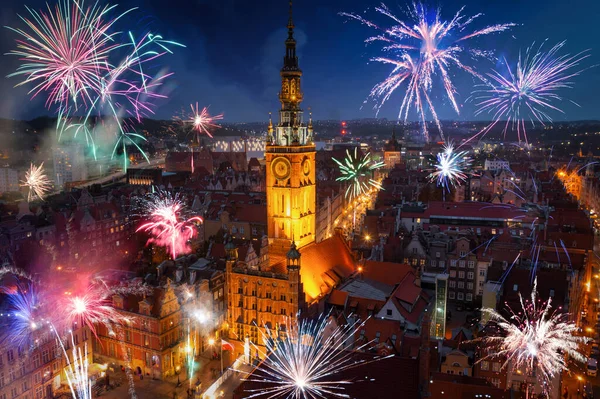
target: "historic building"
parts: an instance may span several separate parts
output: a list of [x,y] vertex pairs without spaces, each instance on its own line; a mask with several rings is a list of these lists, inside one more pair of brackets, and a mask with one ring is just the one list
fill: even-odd
[[355,263],[348,246],[342,237],[336,235],[315,244],[316,232],[316,155],[311,118],[305,125],[300,104],[303,98],[301,87],[302,72],[299,68],[290,2],[290,14],[283,67],[280,74],[282,83],[279,98],[281,105],[278,123],[275,127],[270,119],[265,153],[266,167],[266,220],[267,234],[262,241],[260,255],[254,261],[240,258],[236,244],[231,240],[226,244],[227,261],[226,266],[229,338],[262,345],[262,333],[268,329],[271,333],[284,334],[288,323],[297,313],[308,309],[307,304],[315,303],[355,271]]
[[384,159],[385,169],[389,171],[394,168],[398,164],[400,164],[401,160],[401,147],[400,143],[396,140],[395,127],[394,127],[391,138],[384,147]]

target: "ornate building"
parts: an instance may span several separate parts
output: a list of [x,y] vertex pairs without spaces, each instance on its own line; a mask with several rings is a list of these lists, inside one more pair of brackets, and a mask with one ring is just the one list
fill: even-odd
[[300,106],[303,96],[301,89],[301,80],[302,72],[299,68],[296,52],[296,42],[293,36],[293,27],[291,3],[288,25],[288,37],[285,43],[286,53],[280,75],[282,82],[279,98],[281,105],[278,124],[274,130],[271,119],[269,125],[265,155],[266,163],[267,219],[269,240],[271,245],[270,252],[282,254],[289,249],[292,239],[301,248],[315,240],[315,219],[316,189],[315,158],[316,152],[313,138],[312,119],[307,126],[303,123],[303,112]]
[[[267,330],[284,335],[288,324],[299,312],[307,309],[305,303],[315,303],[333,288],[355,271],[355,263],[344,240],[337,235],[315,244],[316,230],[316,192],[315,149],[311,119],[305,125],[300,104],[303,98],[300,81],[303,72],[299,69],[290,1],[290,13],[283,68],[281,72],[282,87],[279,96],[281,106],[277,127],[270,119],[265,153],[266,165],[266,206],[267,235],[263,237],[260,252],[260,261],[250,262],[238,258],[238,247],[230,240],[226,246],[226,267],[229,338],[263,345],[261,331]],[[248,344],[243,352],[249,357]]]
[[384,157],[385,169],[390,170],[394,168],[394,167],[401,162],[401,144],[397,141],[396,136],[395,126],[394,126],[391,139],[388,141],[384,147]]

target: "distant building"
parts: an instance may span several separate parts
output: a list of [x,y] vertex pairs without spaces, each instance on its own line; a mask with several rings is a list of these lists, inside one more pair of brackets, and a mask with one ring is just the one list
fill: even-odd
[[80,144],[74,143],[57,146],[52,149],[53,155],[53,161],[55,182],[57,187],[63,187],[66,183],[87,180],[87,168],[85,162],[84,147]]
[[16,169],[8,168],[0,168],[0,193],[11,192],[19,192],[19,183],[18,172]]
[[384,158],[385,168],[388,170],[392,169],[401,162],[401,146],[396,139],[395,130],[395,125],[393,130],[391,139],[389,141],[384,147]]
[[486,159],[484,165],[484,170],[496,171],[503,170],[510,170],[510,165],[508,161],[500,160],[492,160]]

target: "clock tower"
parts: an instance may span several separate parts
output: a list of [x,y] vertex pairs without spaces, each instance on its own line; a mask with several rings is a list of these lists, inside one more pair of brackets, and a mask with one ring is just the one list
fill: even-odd
[[265,154],[266,166],[267,224],[271,254],[283,254],[288,251],[293,240],[299,249],[313,242],[315,238],[316,186],[315,157],[316,153],[313,140],[312,117],[306,126],[303,120],[303,112],[300,106],[303,96],[301,89],[301,80],[302,72],[299,68],[296,52],[296,42],[293,35],[294,27],[292,16],[292,4],[290,0],[288,27],[288,37],[285,42],[286,50],[280,75],[281,79],[279,122],[274,127],[270,117]]

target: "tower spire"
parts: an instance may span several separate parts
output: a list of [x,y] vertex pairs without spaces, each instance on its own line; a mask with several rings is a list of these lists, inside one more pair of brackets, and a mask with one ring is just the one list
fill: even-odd
[[291,38],[293,35],[293,31],[294,27],[292,13],[292,0],[290,0],[289,3],[289,16],[288,23],[287,27],[289,31],[289,37]]

